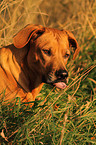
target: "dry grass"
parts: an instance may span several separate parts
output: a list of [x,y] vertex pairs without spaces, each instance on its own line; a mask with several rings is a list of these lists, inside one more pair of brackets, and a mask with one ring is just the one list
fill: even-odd
[[38,145],[42,144],[47,145],[59,145],[57,144],[64,145],[96,145],[96,57],[96,0],[57,0],[20,0],[1,0],[0,5],[0,46],[7,45],[12,43],[12,38],[14,34],[27,24],[31,23],[36,24],[40,24],[44,26],[54,27],[60,29],[64,29],[71,30],[74,34],[77,39],[79,44],[81,48],[81,52],[75,61],[69,60],[70,62],[67,66],[69,70],[69,84],[67,88],[62,93],[45,85],[42,90],[38,97],[40,100],[36,101],[32,109],[29,108],[19,102],[18,107],[17,105],[13,106],[10,103],[9,106],[3,106],[1,101],[0,104],[0,123],[1,121],[0,130],[0,135],[1,133],[0,141],[2,145],[6,144],[10,145],[11,144]]
[[0,35],[1,39],[0,44],[3,45],[12,42],[12,37],[15,32],[16,34],[16,32],[27,24],[30,23],[37,24],[41,24],[45,26],[54,27],[61,29],[63,28],[66,29],[73,31],[77,38],[79,38],[79,40],[81,44],[83,43],[84,45],[85,38],[88,39],[90,33],[90,37],[95,36],[96,38],[96,1],[93,0],[89,2],[89,0],[83,0],[85,1],[78,0],[78,2],[75,1],[77,0],[65,0],[67,1],[57,0],[32,0],[27,1],[25,0],[2,0],[0,4]]

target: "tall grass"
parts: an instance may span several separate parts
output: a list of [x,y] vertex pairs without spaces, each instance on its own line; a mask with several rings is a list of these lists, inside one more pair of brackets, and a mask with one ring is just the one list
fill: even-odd
[[[0,46],[6,45],[12,43],[12,36],[24,26],[29,23],[37,24],[41,24],[44,26],[54,27],[60,29],[67,29],[72,31],[77,39],[79,44],[81,48],[81,51],[74,62],[71,57],[67,66],[69,73],[69,82],[68,86],[65,90],[61,91],[57,89],[45,84],[37,98],[32,108],[30,108],[25,104],[20,102],[20,98],[16,98],[16,103],[17,101],[20,103],[13,105],[11,102],[7,105],[2,105],[2,101],[0,101],[0,141],[1,145],[9,144],[32,145],[52,145],[96,145],[96,0],[82,0],[84,1],[78,0],[57,0],[19,0],[1,0],[0,3]],[[4,92],[0,95],[4,96]]]

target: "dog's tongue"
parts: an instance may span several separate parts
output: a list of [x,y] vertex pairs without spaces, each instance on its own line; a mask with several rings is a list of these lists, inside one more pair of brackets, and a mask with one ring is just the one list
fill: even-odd
[[57,82],[59,83],[54,83],[54,84],[57,88],[62,89],[66,88],[68,86],[63,82]]

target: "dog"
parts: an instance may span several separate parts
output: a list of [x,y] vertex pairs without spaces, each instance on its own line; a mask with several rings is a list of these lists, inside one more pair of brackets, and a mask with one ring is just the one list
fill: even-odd
[[[27,102],[34,101],[37,95],[40,91],[44,83],[46,83],[57,87],[58,88],[63,89],[68,85],[66,85],[68,78],[68,72],[66,68],[66,66],[68,59],[70,55],[70,48],[73,47],[74,49],[73,59],[75,59],[78,54],[80,50],[80,48],[74,36],[71,32],[64,30],[56,30],[58,29],[44,27],[40,25],[35,25],[29,24],[26,26],[17,33],[13,38],[13,44],[1,48],[0,51],[0,91],[1,97],[4,96],[4,101],[7,102],[11,101],[16,97],[20,97],[22,102]],[[2,95],[2,92],[5,92],[5,95]]]

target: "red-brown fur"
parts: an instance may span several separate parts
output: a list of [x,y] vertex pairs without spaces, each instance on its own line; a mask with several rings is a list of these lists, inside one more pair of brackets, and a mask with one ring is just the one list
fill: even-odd
[[[75,48],[73,58],[74,60],[75,58],[79,52],[80,48],[75,38],[71,32],[65,30],[61,31],[56,29],[44,27],[39,25],[28,25],[25,27],[16,34],[13,39],[13,44],[9,45],[0,49],[0,93],[5,90],[5,96],[4,100],[6,101],[10,101],[14,99],[16,97],[20,97],[22,101],[34,101],[36,96],[40,91],[44,83],[46,83],[53,84],[51,83],[57,80],[55,73],[59,70],[66,70],[67,72],[66,66],[70,53],[70,46],[72,46]],[[66,82],[67,77],[63,80]]]

